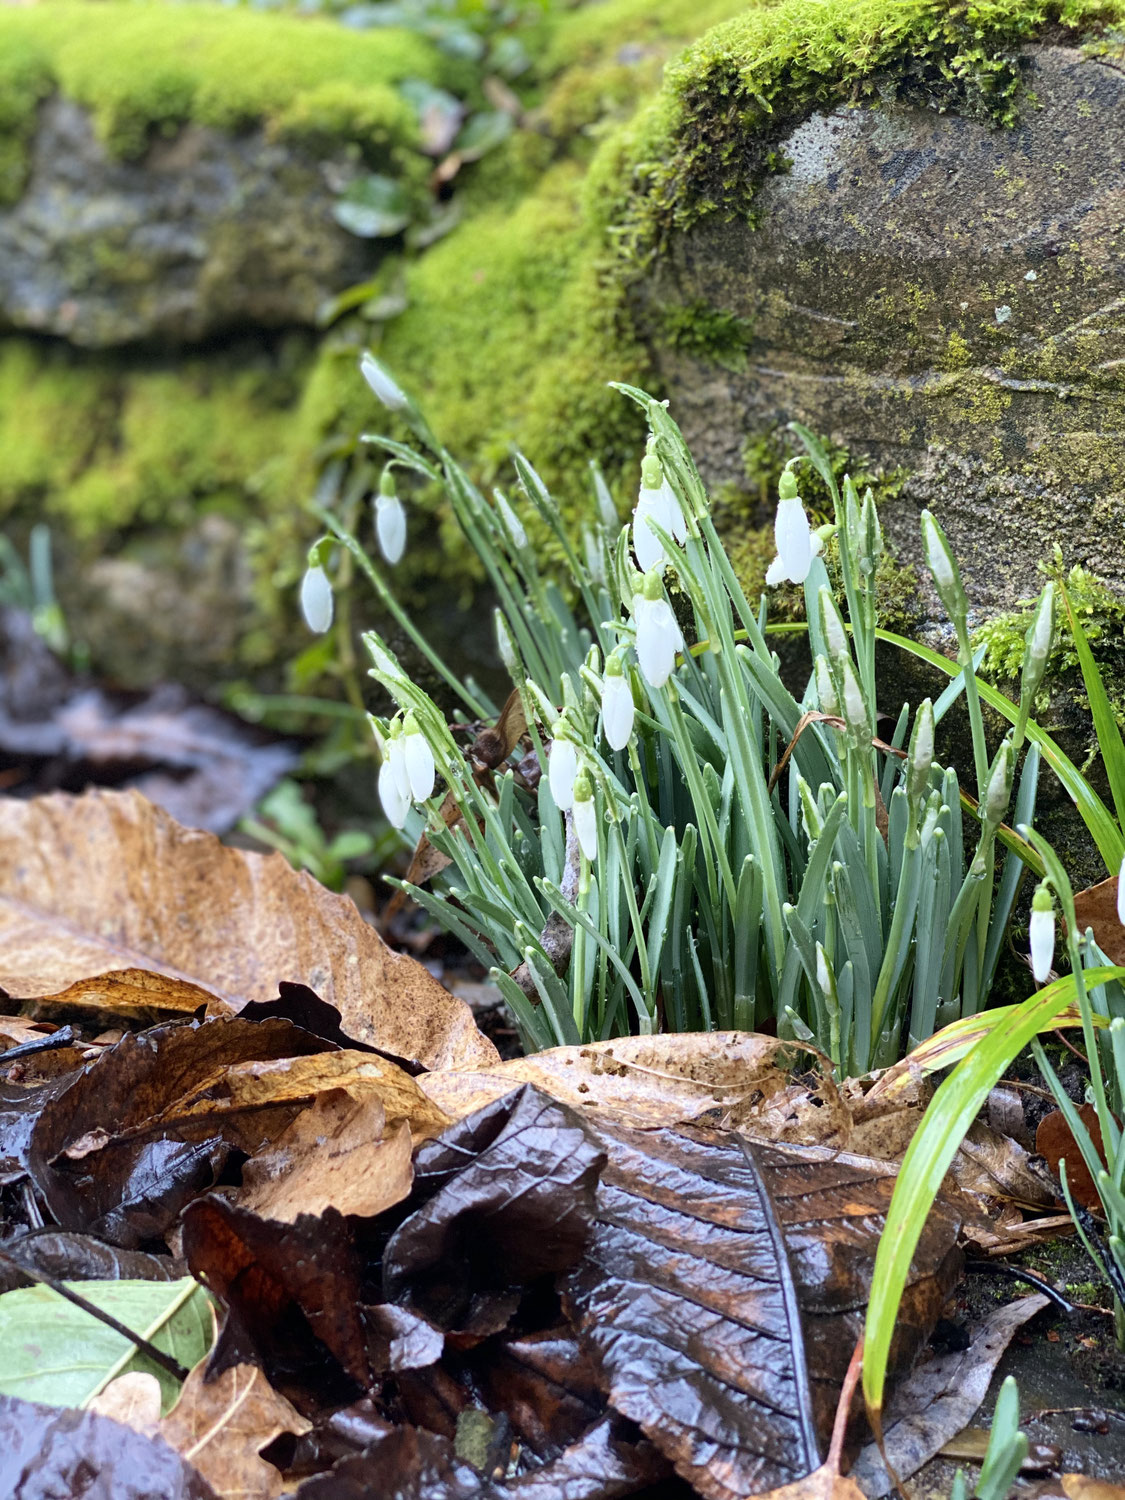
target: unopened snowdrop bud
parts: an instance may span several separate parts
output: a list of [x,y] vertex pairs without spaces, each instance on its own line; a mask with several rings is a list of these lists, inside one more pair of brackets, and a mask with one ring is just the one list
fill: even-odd
[[670,605],[664,596],[659,572],[653,569],[645,576],[641,592],[634,595],[633,610],[636,626],[636,649],[642,674],[653,689],[662,689],[674,669],[676,654],[683,649],[683,638]]
[[820,705],[821,712],[832,717],[840,717],[840,706],[835,684],[826,658],[822,655],[818,655],[814,664],[814,673],[817,695]]
[[1006,738],[1000,746],[990,771],[982,806],[983,820],[988,827],[997,828],[1003,820],[1009,805],[1014,775],[1015,753],[1010,739]]
[[584,528],[582,534],[583,550],[586,569],[592,582],[600,587],[605,587],[607,580],[604,551],[598,534],[588,528]]
[[504,529],[513,548],[517,551],[525,551],[528,546],[528,538],[523,526],[511,505],[501,491],[496,490],[493,495]]
[[799,497],[796,476],[788,465],[782,472],[778,489],[779,501],[774,527],[777,556],[767,574],[767,582],[779,582],[783,580],[802,584],[808,575],[816,550],[807,515]]
[[917,805],[929,789],[931,768],[933,763],[935,736],[935,720],[932,701],[927,697],[920,706],[917,712],[908,751],[907,794],[911,803]]
[[863,691],[850,657],[845,655],[838,664],[843,703],[843,716],[851,736],[861,743],[869,743],[871,734],[869,716]]
[[1119,922],[1125,927],[1125,859],[1124,857],[1118,874],[1117,895],[1117,911]]
[[300,591],[300,605],[306,624],[311,631],[318,634],[326,633],[332,624],[334,603],[330,580],[319,562],[310,562],[302,580]]
[[386,408],[394,412],[406,410],[408,403],[407,397],[383,365],[368,350],[362,357],[360,364],[361,372],[373,392]]
[[384,812],[392,826],[400,829],[404,826],[411,802],[409,774],[404,753],[401,724],[395,719],[391,724],[383,746],[383,759],[378,778],[378,792]]
[[831,591],[825,587],[821,587],[818,594],[818,605],[821,627],[831,659],[838,662],[841,656],[850,655],[846,630]]
[[1025,649],[1021,679],[1021,702],[1025,702],[1031,710],[1033,700],[1041,685],[1053,642],[1054,616],[1054,582],[1048,582],[1043,591],[1031,624],[1025,636]]
[[869,579],[873,577],[883,550],[883,537],[872,490],[868,488],[865,493],[860,513],[859,528],[859,560],[861,569]]
[[575,833],[581,850],[586,859],[592,862],[596,860],[598,851],[597,811],[592,782],[585,771],[580,771],[575,778],[573,786],[573,806],[572,813]]
[[400,561],[405,549],[406,537],[406,517],[404,508],[397,494],[392,473],[384,469],[380,482],[380,492],[376,498],[375,509],[376,534],[380,549],[386,561],[393,566]]
[[635,716],[635,707],[630,684],[624,674],[620,655],[615,652],[607,659],[602,694],[602,726],[607,741],[613,750],[620,751],[626,748],[632,736]]
[[929,510],[923,510],[921,517],[924,550],[927,564],[942,602],[951,619],[956,623],[963,620],[967,612],[967,602],[956,561],[944,532]]
[[503,613],[499,608],[494,613],[495,630],[498,650],[504,667],[513,678],[522,677],[522,670],[516,646]]
[[577,748],[572,741],[557,734],[551,743],[548,760],[548,776],[551,795],[557,807],[564,812],[572,810],[574,800],[574,789],[578,768]]
[[405,769],[411,796],[415,802],[423,801],[433,795],[436,773],[435,761],[430,745],[420,729],[413,713],[408,713],[404,719],[402,746]]
[[1037,983],[1043,984],[1050,974],[1054,956],[1055,934],[1055,917],[1050,888],[1046,882],[1042,882],[1037,888],[1033,897],[1030,924],[1030,953],[1032,972]]

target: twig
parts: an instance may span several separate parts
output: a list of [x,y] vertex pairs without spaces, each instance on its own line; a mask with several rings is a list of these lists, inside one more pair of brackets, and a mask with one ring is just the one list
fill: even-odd
[[185,1380],[190,1372],[170,1355],[161,1350],[149,1341],[51,1276],[25,1265],[8,1253],[0,1250],[0,1262],[32,1281],[42,1284],[131,1342],[138,1350],[180,1382]]

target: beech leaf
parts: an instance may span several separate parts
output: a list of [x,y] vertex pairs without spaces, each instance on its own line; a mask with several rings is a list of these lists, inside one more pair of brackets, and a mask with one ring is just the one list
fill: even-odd
[[418,961],[389,949],[348,898],[327,891],[306,874],[294,871],[280,855],[263,856],[224,846],[213,836],[184,828],[137,793],[95,791],[78,798],[57,794],[28,802],[0,800],[0,986],[16,1001],[57,994],[76,982],[122,970],[148,970],[194,984],[238,1010],[249,1001],[273,1001],[282,980],[307,984],[340,1011],[343,1028],[351,1038],[428,1068],[486,1066],[498,1060],[495,1050],[477,1029],[468,1006],[450,996]]

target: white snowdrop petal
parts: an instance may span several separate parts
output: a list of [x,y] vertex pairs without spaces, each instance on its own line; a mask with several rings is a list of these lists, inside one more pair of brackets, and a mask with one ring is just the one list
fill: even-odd
[[417,802],[424,801],[433,794],[436,772],[434,757],[429,745],[422,733],[414,732],[403,736],[403,757],[412,799]]
[[572,815],[576,837],[583,854],[592,862],[597,859],[598,850],[596,799],[592,798],[574,802]]
[[391,745],[388,743],[387,754],[378,774],[378,791],[384,813],[393,826],[400,829],[404,826],[409,808],[409,798],[404,796],[398,781],[390,753]]
[[302,581],[300,592],[300,605],[307,627],[316,634],[325,633],[331,625],[333,617],[333,595],[330,582],[322,567],[317,566],[308,568]]
[[401,411],[407,407],[407,398],[388,372],[371,354],[366,353],[360,361],[361,372],[375,395],[390,411]]
[[394,565],[400,561],[404,553],[406,541],[406,513],[401,501],[397,496],[378,495],[376,502],[376,532],[381,552],[388,563]]
[[398,736],[388,742],[387,751],[387,756],[400,796],[410,802],[410,780],[406,762],[402,736]]
[[1119,921],[1125,927],[1125,859],[1124,857],[1118,877],[1117,898],[1117,910]]
[[768,587],[777,587],[787,579],[785,567],[780,556],[775,556],[766,572],[765,581]]
[[633,520],[633,543],[635,555],[641,571],[647,573],[653,568],[662,566],[667,560],[661,544],[648,524],[649,517],[659,518],[657,503],[660,492],[642,487]]
[[548,760],[549,787],[556,806],[562,811],[568,811],[574,806],[574,783],[578,768],[577,751],[575,745],[567,739],[555,739],[551,745]]
[[632,735],[635,715],[635,707],[629,683],[623,675],[605,677],[603,686],[602,707],[603,730],[607,741],[613,750],[620,751],[626,747]]
[[803,583],[808,574],[813,557],[808,519],[799,497],[779,501],[775,524],[775,539],[777,550],[785,571],[785,576],[793,583]]
[[636,610],[637,637],[636,642],[639,664],[646,681],[656,690],[666,683],[674,668],[676,652],[682,647],[683,641],[673,613],[665,599],[650,600],[642,598],[637,601]]
[[687,540],[687,521],[677,495],[666,476],[658,493],[661,498],[659,516],[660,524],[681,544]]
[[1033,910],[1030,919],[1030,952],[1032,971],[1036,981],[1041,984],[1046,981],[1050,973],[1054,955],[1055,933],[1054,912]]

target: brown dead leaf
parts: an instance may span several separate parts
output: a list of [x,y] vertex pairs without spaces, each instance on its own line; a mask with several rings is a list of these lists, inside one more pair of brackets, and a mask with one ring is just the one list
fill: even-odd
[[407,1197],[413,1180],[411,1128],[403,1119],[384,1132],[383,1107],[374,1096],[359,1101],[341,1088],[322,1093],[267,1150],[258,1154],[243,1168],[243,1189],[238,1196],[238,1205],[273,1221],[293,1223],[300,1214],[321,1214],[329,1206],[346,1215],[371,1217]]
[[143,969],[125,969],[80,980],[56,994],[36,998],[35,1015],[42,1018],[65,1017],[84,1012],[108,1012],[118,1020],[148,1024],[209,1009],[211,1014],[234,1014],[233,1009],[207,990],[186,980]]
[[1118,879],[1113,877],[1075,894],[1074,901],[1078,928],[1082,931],[1092,927],[1096,943],[1114,964],[1125,964],[1125,927],[1120,922],[1117,911]]
[[[1065,1158],[1068,1185],[1077,1203],[1088,1208],[1099,1208],[1101,1199],[1097,1187],[1062,1111],[1054,1110],[1040,1122],[1036,1135],[1036,1150],[1046,1160],[1052,1173],[1058,1176],[1060,1161]],[[1078,1107],[1078,1112],[1104,1165],[1105,1153],[1097,1112],[1093,1105],[1085,1104]]]
[[464,1003],[451,997],[419,962],[391,951],[346,898],[328,892],[306,874],[295,872],[280,855],[262,856],[224,846],[213,836],[184,828],[138,794],[94,791],[79,798],[58,794],[31,801],[0,800],[0,986],[17,1001],[55,994],[93,975],[140,969],[195,983],[237,1010],[250,1000],[272,1001],[280,980],[303,982],[338,1008],[348,1036],[429,1068],[490,1066],[497,1056]]
[[1065,1473],[1040,1482],[1033,1487],[1021,1490],[1021,1500],[1125,1500],[1125,1486],[1075,1473]]
[[803,1478],[756,1497],[751,1500],[866,1500],[864,1493],[850,1476],[842,1476],[830,1461]]
[[152,1436],[159,1428],[162,1401],[159,1382],[153,1374],[135,1371],[120,1376],[113,1380],[87,1404],[86,1409],[119,1422],[139,1432]]
[[310,1430],[310,1425],[286,1399],[273,1390],[259,1367],[243,1364],[228,1369],[211,1382],[204,1381],[205,1361],[191,1371],[174,1408],[158,1425],[157,1433],[205,1478],[222,1500],[275,1500],[286,1487],[280,1471],[260,1456],[262,1449],[282,1432],[300,1435]]
[[771,1098],[785,1090],[789,1079],[778,1063],[779,1054],[795,1045],[752,1033],[719,1032],[624,1038],[581,1046],[561,1047],[473,1071],[449,1070],[420,1076],[419,1085],[450,1117],[462,1118],[527,1082],[575,1108],[592,1110],[622,1124],[638,1126],[670,1126],[712,1116],[725,1119],[735,1107],[747,1112],[753,1103]]
[[371,1102],[380,1105],[389,1120],[407,1120],[416,1141],[437,1135],[449,1122],[449,1117],[433,1103],[409,1074],[388,1060],[369,1052],[345,1050],[269,1060],[254,1059],[229,1065],[194,1081],[189,1092],[169,1105],[161,1118],[182,1120],[195,1116],[214,1116],[311,1101],[323,1092],[342,1090],[357,1103]]

